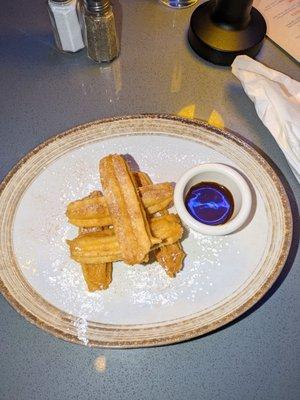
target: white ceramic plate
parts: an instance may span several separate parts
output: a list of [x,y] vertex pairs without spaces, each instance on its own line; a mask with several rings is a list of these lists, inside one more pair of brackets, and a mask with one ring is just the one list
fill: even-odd
[[[32,322],[55,335],[71,341],[97,346],[124,347],[138,347],[165,344],[183,340],[206,333],[229,322],[247,310],[268,290],[279,274],[287,257],[291,240],[292,225],[289,204],[284,190],[277,176],[268,163],[250,146],[233,134],[196,122],[163,116],[141,116],[95,122],[75,128],[46,142],[29,154],[16,166],[2,183],[0,195],[1,251],[1,290],[16,309]],[[76,236],[76,229],[68,224],[64,214],[67,203],[100,188],[98,172],[98,160],[109,153],[127,154],[133,158],[132,167],[148,172],[154,182],[175,181],[189,168],[203,162],[220,162],[233,166],[246,176],[253,189],[254,203],[251,218],[239,232],[223,237],[211,237],[189,232],[182,244],[187,255],[183,269],[175,279],[169,278],[158,264],[144,265],[128,268],[121,262],[113,264],[113,282],[107,291],[90,293],[86,289],[79,265],[70,260],[65,240]]]

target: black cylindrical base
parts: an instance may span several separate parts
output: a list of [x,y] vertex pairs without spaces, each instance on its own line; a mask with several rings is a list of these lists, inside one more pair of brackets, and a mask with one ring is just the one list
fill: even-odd
[[224,65],[231,65],[237,55],[245,54],[251,57],[255,57],[261,48],[266,31],[266,24],[264,19],[258,10],[252,7],[250,14],[250,18],[246,26],[239,25],[238,27],[233,24],[231,25],[218,19],[214,18],[214,11],[216,7],[216,1],[212,0],[201,5],[193,12],[188,33],[188,39],[191,46],[198,55],[215,64]]

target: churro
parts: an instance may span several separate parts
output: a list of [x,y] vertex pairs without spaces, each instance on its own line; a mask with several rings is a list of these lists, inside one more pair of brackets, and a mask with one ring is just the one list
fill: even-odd
[[140,201],[132,175],[125,160],[120,155],[111,155],[102,159],[99,166],[102,186],[112,220],[115,232],[119,245],[122,258],[127,264],[131,265],[142,262],[148,254],[152,245],[159,243],[160,240],[152,236],[144,208]]
[[[185,254],[180,243],[176,241],[175,243],[163,245],[154,251],[156,259],[170,277],[175,277],[177,273],[182,269],[183,261],[185,257]],[[142,172],[138,172],[135,176],[137,183],[141,188],[152,184],[150,177],[146,173]],[[160,215],[168,215],[168,211],[162,211]]]
[[101,263],[97,264],[81,264],[82,272],[89,291],[103,290],[108,288],[112,280],[112,263]]
[[174,214],[169,214],[168,209],[172,205],[173,195],[173,187],[169,182],[153,184],[148,175],[142,172],[132,172],[124,158],[118,155],[110,155],[100,160],[99,169],[103,192],[95,191],[86,197],[72,202],[67,207],[66,214],[70,223],[79,227],[78,236],[72,240],[67,240],[71,258],[81,265],[83,275],[89,291],[102,290],[108,288],[112,280],[112,262],[123,261],[129,265],[148,262],[150,252],[154,253],[156,259],[162,266],[170,277],[174,277],[181,268],[185,254],[179,242],[184,232],[179,217]]
[[185,257],[185,254],[180,243],[178,242],[163,246],[155,250],[155,258],[159,263],[165,270],[168,276],[175,277],[178,272],[182,269],[183,261]]
[[[112,219],[110,215],[106,200],[104,196],[102,196],[100,191],[95,191],[86,197],[72,202],[67,205],[66,215],[68,218],[70,223],[76,226],[81,227],[106,226],[112,225]],[[164,183],[152,185],[148,185],[139,189],[139,195],[144,207],[149,215],[167,208],[171,205],[173,197],[173,188],[171,184],[166,182]]]
[[[81,264],[95,264],[113,262],[123,260],[122,249],[118,241],[114,228],[97,231],[78,235],[75,239],[67,241],[70,249],[71,258],[80,263]],[[153,250],[159,246],[169,244],[173,244],[181,238],[183,231],[178,215],[172,214],[158,217],[153,217],[150,221],[150,225],[152,233],[159,243],[153,246],[151,250]]]
[[[103,290],[108,288],[112,280],[112,263],[107,263],[81,264],[82,272],[87,286],[89,291]],[[89,233],[102,231],[106,228],[98,227],[94,227],[90,228],[79,228],[79,237],[83,236],[87,233]]]

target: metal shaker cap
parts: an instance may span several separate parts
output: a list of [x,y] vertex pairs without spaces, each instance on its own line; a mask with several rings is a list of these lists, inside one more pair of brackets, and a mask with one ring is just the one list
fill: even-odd
[[67,3],[71,1],[72,0],[51,0],[51,2],[56,3]]
[[103,13],[104,13],[110,9],[110,0],[84,0],[86,4],[87,9],[92,12]]

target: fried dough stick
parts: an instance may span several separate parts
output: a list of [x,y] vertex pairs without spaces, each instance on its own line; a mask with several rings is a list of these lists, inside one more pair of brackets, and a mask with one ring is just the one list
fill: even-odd
[[[158,249],[154,250],[156,259],[159,263],[165,270],[168,276],[175,277],[177,273],[182,269],[183,261],[185,257],[185,254],[180,243],[176,241],[175,243],[161,246]],[[142,172],[136,172],[135,176],[138,186],[143,186],[152,184],[150,177],[146,173]],[[165,210],[160,213],[162,215],[167,215],[169,211]]]
[[[105,226],[111,225],[112,221],[105,197],[98,191],[94,191],[88,196],[79,200],[74,201],[68,204],[66,214],[71,224],[80,227]],[[173,198],[173,188],[171,184],[166,182],[166,183],[145,186],[139,189],[139,196],[144,206],[149,214],[153,214],[170,206]]]
[[[85,263],[87,264],[82,263],[81,265],[83,276],[89,291],[93,292],[97,290],[104,290],[108,288],[112,280],[112,263],[110,262],[108,263]],[[83,234],[95,232],[103,230],[100,226],[95,228],[79,228],[79,237],[85,235]]]
[[[111,228],[103,230],[91,232],[79,235],[76,239],[66,241],[69,245],[71,258],[80,263],[81,264],[94,264],[105,263],[123,260],[123,256],[120,244],[115,233],[115,228]],[[151,250],[158,246],[166,244],[172,244],[178,241],[182,236],[183,230],[178,216],[173,214],[168,214],[168,215],[157,217],[153,217],[150,221],[150,226],[154,236],[160,243],[151,248]]]
[[160,240],[152,235],[146,216],[144,207],[139,197],[133,176],[124,158],[119,155],[110,155],[101,159],[99,167],[102,186],[103,190],[111,217],[122,260],[129,265],[140,263],[147,257],[150,250],[154,244],[158,244]]
[[89,291],[93,292],[97,290],[104,290],[108,288],[112,280],[112,263],[101,263],[97,264],[81,264],[83,275]]

